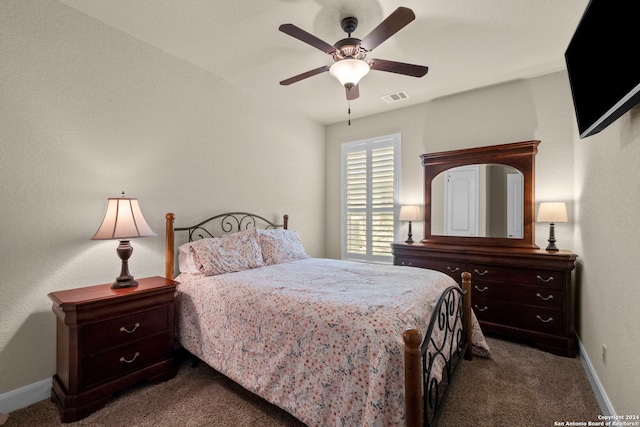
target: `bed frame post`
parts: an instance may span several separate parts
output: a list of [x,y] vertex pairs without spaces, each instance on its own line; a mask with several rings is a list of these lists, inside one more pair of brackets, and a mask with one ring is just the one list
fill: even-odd
[[463,296],[463,307],[464,325],[463,325],[465,333],[467,345],[464,357],[467,361],[472,359],[472,320],[471,297],[471,274],[468,272],[463,272],[461,277],[462,279],[462,288],[465,292]]
[[290,215],[286,214],[284,215],[283,216],[283,229],[288,229],[288,224],[289,216]]
[[422,398],[421,350],[422,334],[417,329],[407,329],[403,334],[403,338],[405,345],[404,353],[405,363],[405,414],[407,427],[423,427]]
[[165,234],[166,238],[165,245],[165,278],[172,280],[174,279],[174,264],[175,260],[174,237],[174,227],[175,215],[172,213],[168,213],[165,215],[166,223],[166,230]]

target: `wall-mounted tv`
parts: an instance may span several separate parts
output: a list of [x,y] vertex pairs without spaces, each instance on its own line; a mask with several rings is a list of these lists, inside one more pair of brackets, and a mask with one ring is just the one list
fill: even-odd
[[638,22],[637,3],[632,0],[615,1],[609,0],[591,0],[586,9],[565,53],[565,59],[569,77],[580,138],[584,138],[601,131],[634,106],[640,102],[640,68],[637,64],[640,45],[640,36]]

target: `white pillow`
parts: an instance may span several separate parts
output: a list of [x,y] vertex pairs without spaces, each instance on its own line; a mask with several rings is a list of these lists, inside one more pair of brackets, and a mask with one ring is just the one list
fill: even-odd
[[265,230],[259,229],[258,233],[264,264],[269,265],[277,264],[294,260],[309,258],[305,251],[298,235],[295,231],[282,229],[273,229]]
[[179,246],[178,262],[180,273],[202,274],[195,264],[195,260],[193,259],[193,255],[190,249],[191,245],[195,242],[189,242]]
[[203,274],[208,276],[233,272],[259,267],[264,265],[256,228],[250,229],[216,238],[199,240],[193,243],[190,247],[196,268]]

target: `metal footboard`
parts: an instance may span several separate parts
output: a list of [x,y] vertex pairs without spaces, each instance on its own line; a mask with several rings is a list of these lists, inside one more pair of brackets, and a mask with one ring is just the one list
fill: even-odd
[[463,273],[462,288],[452,285],[444,291],[434,308],[425,339],[423,340],[420,332],[414,329],[410,329],[404,332],[405,348],[406,418],[408,427],[425,426],[436,426],[442,407],[457,368],[462,358],[471,358],[470,299],[470,273]]

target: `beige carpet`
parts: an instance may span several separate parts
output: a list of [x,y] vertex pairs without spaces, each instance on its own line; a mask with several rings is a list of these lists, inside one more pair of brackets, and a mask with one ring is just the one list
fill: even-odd
[[522,344],[491,338],[487,338],[493,354],[491,359],[474,358],[471,362],[464,361],[458,372],[446,401],[439,427],[482,426],[538,426],[542,427],[553,426],[555,421],[598,421],[597,417],[601,412],[579,357],[571,359],[553,355]]
[[[596,420],[600,411],[579,359],[569,359],[551,355],[524,345],[494,338],[488,338],[493,354],[492,359],[475,358],[472,362],[463,361],[447,400],[439,427],[484,426],[553,426],[554,421],[581,421]],[[226,427],[255,426],[265,427],[286,426],[305,426],[288,414],[250,393],[202,363],[193,369],[187,361],[181,360],[177,377],[169,381],[154,385],[142,385],[120,394],[101,410],[78,422],[63,424],[70,427],[80,426],[177,427],[222,426]],[[35,427],[61,425],[56,407],[50,401],[45,400],[11,414],[4,427],[23,426]]]

